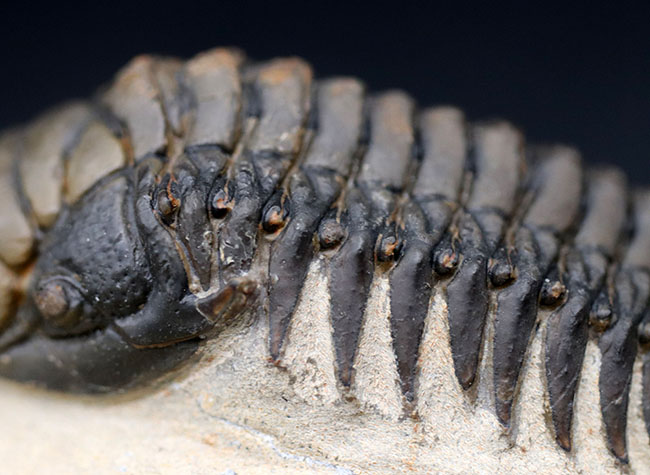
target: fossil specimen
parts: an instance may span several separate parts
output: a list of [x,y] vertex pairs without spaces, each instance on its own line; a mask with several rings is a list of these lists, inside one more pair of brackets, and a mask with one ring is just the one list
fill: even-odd
[[[282,367],[285,339],[311,265],[318,258],[329,276],[330,318],[339,382],[343,392],[355,381],[355,362],[375,274],[389,278],[391,343],[406,407],[415,404],[421,341],[434,285],[441,284],[447,300],[449,335],[455,373],[461,387],[469,392],[477,379],[485,338],[491,348],[495,411],[501,424],[508,429],[526,352],[538,322],[539,309],[549,309],[544,344],[546,380],[555,436],[560,447],[570,451],[574,401],[588,339],[597,339],[601,352],[600,402],[609,447],[619,460],[627,461],[626,430],[630,385],[636,356],[644,359],[643,411],[650,430],[650,353],[641,350],[650,342],[650,192],[631,189],[616,168],[584,168],[577,150],[562,145],[525,147],[523,136],[506,121],[466,123],[462,113],[451,106],[418,110],[407,95],[396,90],[368,96],[361,82],[347,77],[313,81],[310,67],[298,58],[249,63],[237,50],[216,49],[186,61],[145,56],[134,59],[93,101],[63,105],[28,125],[8,131],[0,138],[0,191],[4,207],[0,221],[0,375],[71,392],[112,392],[144,383],[176,367],[199,349],[202,341],[258,313],[268,319],[268,357]],[[484,331],[491,306],[495,309],[493,334]]]

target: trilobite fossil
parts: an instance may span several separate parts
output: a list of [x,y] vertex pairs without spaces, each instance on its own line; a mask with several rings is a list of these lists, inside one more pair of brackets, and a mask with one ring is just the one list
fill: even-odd
[[[296,58],[251,63],[237,50],[216,49],[187,61],[145,56],[134,59],[92,101],[71,103],[50,111],[29,125],[6,131],[0,140],[0,192],[4,206],[0,220],[0,375],[71,392],[112,392],[144,383],[172,369],[197,351],[203,340],[238,322],[253,307],[269,319],[268,358],[281,367],[285,337],[312,261],[321,259],[329,276],[330,318],[339,382],[343,391],[355,381],[355,359],[374,276],[382,273],[390,281],[390,326],[395,362],[406,404],[413,404],[418,383],[418,357],[433,285],[441,283],[447,299],[449,335],[455,374],[463,390],[474,386],[486,337],[491,339],[495,412],[502,426],[509,427],[523,361],[541,308],[549,309],[544,343],[546,382],[556,440],[563,449],[570,451],[574,400],[588,339],[597,339],[602,355],[599,396],[610,449],[620,461],[627,461],[626,429],[630,383],[636,357],[643,358],[643,411],[650,430],[650,312],[650,192],[631,188],[617,168],[585,168],[576,149],[562,145],[525,146],[522,134],[506,121],[467,123],[461,111],[447,106],[419,110],[406,94],[397,90],[368,96],[362,83],[349,77],[313,81],[310,66]],[[494,308],[494,332],[484,332],[490,308]]]

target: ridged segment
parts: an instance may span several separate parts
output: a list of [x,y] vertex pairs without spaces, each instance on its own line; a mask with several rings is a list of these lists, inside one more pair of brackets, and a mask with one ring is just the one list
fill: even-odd
[[6,266],[0,262],[0,330],[4,330],[10,320],[14,309],[15,291],[17,276]]
[[396,264],[390,272],[390,293],[391,327],[394,348],[397,354],[402,390],[408,399],[413,399],[414,393],[416,366],[420,342],[434,282],[433,267],[433,250],[443,236],[459,204],[461,187],[465,170],[467,146],[464,118],[460,111],[448,107],[425,110],[419,117],[421,163],[417,172],[408,187],[410,193],[400,205],[398,213],[396,238],[398,249],[395,253]]
[[[422,149],[422,163],[418,171],[412,193],[415,198],[419,200],[427,199],[428,197],[439,198],[452,204],[458,200],[461,189],[468,146],[464,114],[459,110],[452,107],[439,107],[423,110],[419,116],[419,127]],[[436,219],[432,225],[438,224]]]
[[514,211],[523,173],[524,164],[522,135],[511,125],[504,122],[473,125],[471,134],[474,154],[473,159],[473,179],[468,200],[456,216],[448,238],[438,252],[438,256],[455,255],[458,262],[458,269],[447,286],[448,316],[450,332],[450,340],[456,375],[463,388],[467,389],[474,383],[479,362],[479,356],[488,309],[487,267],[489,258],[503,238],[508,224]]
[[19,168],[20,182],[24,195],[29,202],[31,211],[40,226],[47,227],[53,224],[61,208],[64,180],[64,154],[68,146],[72,143],[78,132],[88,122],[91,113],[89,107],[85,104],[78,103],[65,106],[46,114],[28,127],[24,132],[20,152]]
[[140,56],[135,58],[120,71],[110,88],[106,91],[101,100],[125,126],[128,132],[133,155],[135,159],[139,159],[147,154],[163,151],[168,144],[165,119],[160,99],[160,92],[154,75],[155,59],[150,56]]
[[285,201],[266,207],[266,216],[287,214],[281,220],[282,231],[272,245],[269,267],[270,283],[269,288],[270,310],[269,318],[271,333],[270,349],[272,358],[278,360],[287,329],[314,254],[313,238],[322,218],[340,194],[349,173],[354,153],[357,148],[362,129],[364,88],[358,81],[347,79],[337,79],[317,84],[316,101],[316,129],[300,166],[292,174],[283,196]]
[[156,58],[153,68],[153,79],[157,87],[160,101],[165,119],[167,136],[185,137],[189,126],[190,119],[189,117],[192,106],[192,100],[191,95],[187,90],[187,86],[182,77],[184,64],[190,64],[179,59],[166,57],[162,58]]
[[76,201],[99,180],[110,173],[128,164],[127,159],[120,141],[106,125],[99,120],[95,120],[89,124],[81,134],[78,142],[68,154],[65,165],[65,197],[67,201],[72,203]]
[[537,317],[538,298],[544,279],[552,264],[557,258],[561,242],[560,237],[566,232],[576,219],[580,204],[582,180],[582,170],[578,154],[571,148],[558,146],[537,150],[537,162],[529,186],[534,197],[514,238],[513,260],[517,274],[515,282],[498,292],[493,347],[493,368],[497,417],[504,426],[509,427],[512,407],[516,394],[520,371]]
[[220,145],[228,150],[232,150],[240,130],[240,115],[242,111],[242,87],[240,75],[240,68],[244,59],[243,54],[236,50],[216,49],[198,55],[186,63],[184,70],[184,81],[193,98],[195,106],[191,125],[187,139],[187,146],[210,144]]
[[3,211],[0,217],[0,257],[7,265],[14,266],[22,264],[30,257],[34,246],[34,233],[28,220],[24,215],[16,188],[16,180],[14,169],[19,137],[19,132],[10,132],[4,134],[0,139],[0,199],[3,204]]
[[293,154],[299,151],[301,138],[310,104],[312,74],[311,67],[301,60],[293,58],[276,60],[259,67],[250,72],[254,77],[253,81],[261,113],[257,127],[248,147],[251,152],[271,151],[280,155]]
[[[414,104],[411,98],[401,92],[391,91],[372,99],[369,106],[369,141],[357,176],[346,193],[343,211],[340,219],[346,238],[329,261],[331,305],[330,314],[340,379],[344,385],[349,386],[351,382],[355,355],[375,266],[375,244],[378,259],[390,261],[393,257],[397,243],[395,219],[400,193],[407,180],[407,172],[411,163],[414,134],[413,122]],[[411,355],[404,352],[396,356],[406,381],[410,381],[414,361]],[[410,337],[400,329],[392,336],[398,339]]]
[[585,213],[576,236],[567,253],[564,273],[561,280],[566,284],[567,299],[549,317],[547,326],[545,356],[546,378],[556,438],[560,446],[566,450],[571,450],[571,432],[575,397],[588,339],[588,316],[594,301],[605,282],[607,271],[625,226],[627,205],[625,177],[617,170],[603,170],[590,173],[588,178]]
[[628,405],[633,366],[638,350],[638,327],[647,311],[650,298],[650,192],[646,190],[635,193],[633,205],[634,233],[615,278],[615,293],[613,305],[613,324],[604,332],[599,341],[602,358],[599,382],[601,410],[610,449],[619,460],[627,462],[628,458],[626,436]]
[[256,113],[254,128],[243,144],[241,154],[229,171],[229,176],[222,189],[224,196],[228,196],[236,204],[222,227],[219,244],[221,280],[225,282],[237,277],[250,268],[257,245],[257,230],[262,217],[263,207],[275,192],[278,197],[282,193],[277,189],[297,157],[302,144],[303,130],[309,114],[312,80],[312,73],[309,65],[296,58],[276,60],[253,67],[245,73],[245,80],[249,85],[248,102],[255,102],[251,106],[252,112]]

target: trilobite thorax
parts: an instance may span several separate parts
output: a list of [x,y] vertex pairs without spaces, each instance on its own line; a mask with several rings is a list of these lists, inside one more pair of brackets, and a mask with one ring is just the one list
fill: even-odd
[[[479,377],[491,379],[496,416],[504,427],[510,427],[525,358],[540,325],[544,326],[545,377],[556,439],[562,448],[570,451],[575,395],[588,342],[598,342],[602,355],[599,396],[610,449],[621,460],[627,460],[625,436],[630,384],[639,348],[644,360],[644,410],[650,427],[650,360],[644,346],[650,341],[648,311],[650,292],[650,194],[629,188],[619,170],[585,168],[577,151],[568,146],[526,146],[522,134],[506,121],[469,122],[452,106],[418,109],[411,98],[399,90],[370,95],[356,78],[313,80],[310,66],[295,57],[254,64],[236,50],[216,49],[186,61],[145,56],[134,59],[93,101],[75,103],[53,110],[31,124],[5,133],[0,140],[0,193],[4,207],[0,222],[0,348],[0,372],[14,378],[74,391],[109,391],[131,386],[167,371],[195,352],[201,339],[228,325],[242,313],[262,314],[268,321],[268,356],[278,367],[292,364],[286,345],[309,284],[326,286],[326,318],[339,392],[351,394],[369,381],[368,355],[376,353],[399,381],[399,410],[424,411],[421,388],[431,386],[423,360],[432,318],[444,318],[456,379],[470,393]],[[378,305],[390,319],[372,320]],[[489,358],[491,374],[480,374]],[[389,337],[372,339],[381,328]]]

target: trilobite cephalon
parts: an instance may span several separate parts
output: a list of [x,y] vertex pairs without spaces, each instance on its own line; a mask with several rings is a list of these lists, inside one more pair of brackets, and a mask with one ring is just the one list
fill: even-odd
[[[354,377],[354,360],[373,274],[378,270],[389,275],[393,347],[403,392],[412,400],[420,341],[434,281],[445,280],[451,345],[457,379],[465,390],[476,380],[490,293],[497,302],[493,343],[493,372],[497,418],[508,427],[522,363],[541,306],[552,307],[545,339],[547,385],[557,442],[569,451],[574,397],[588,338],[597,338],[602,354],[600,386],[601,407],[610,447],[619,460],[627,459],[625,433],[632,366],[639,350],[650,342],[650,191],[630,190],[622,173],[613,168],[585,170],[576,151],[567,146],[525,147],[522,135],[506,121],[467,124],[461,112],[448,106],[419,110],[405,93],[394,91],[369,96],[357,79],[337,78],[314,82],[309,65],[296,58],[252,64],[237,50],[216,49],[186,61],[145,56],[134,59],[93,101],[69,104],[49,112],[31,124],[5,132],[0,140],[0,195],[4,206],[0,220],[0,375],[74,392],[106,392],[130,387],[165,372],[194,353],[203,337],[215,334],[254,305],[268,308],[270,358],[277,363],[282,357],[283,342],[311,260],[326,255],[330,273],[331,321],[340,382],[348,387]],[[644,413],[650,429],[650,352],[644,352]],[[261,241],[270,242],[267,255],[257,253]]]

